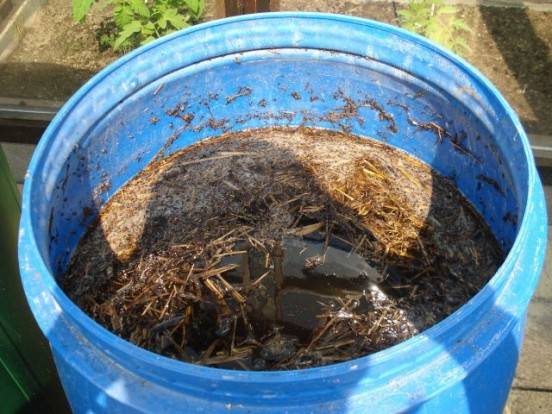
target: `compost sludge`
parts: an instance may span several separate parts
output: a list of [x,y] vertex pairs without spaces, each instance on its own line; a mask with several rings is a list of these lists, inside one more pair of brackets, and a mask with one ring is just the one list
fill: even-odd
[[60,278],[64,290],[85,312],[109,330],[139,346],[176,359],[214,367],[250,370],[287,370],[326,365],[373,353],[408,339],[451,314],[481,289],[501,264],[504,255],[486,223],[449,180],[408,154],[377,141],[332,131],[304,128],[271,128],[236,132],[205,140],[152,163],[118,191],[101,210],[99,216],[76,247],[67,271]]

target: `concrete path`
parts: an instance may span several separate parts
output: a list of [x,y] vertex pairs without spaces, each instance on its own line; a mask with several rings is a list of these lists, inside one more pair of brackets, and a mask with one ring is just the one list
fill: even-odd
[[[552,226],[549,226],[548,245],[546,262],[539,286],[529,308],[528,315],[526,335],[518,368],[510,396],[508,405],[511,414],[531,414],[552,412],[552,245]],[[547,201],[549,222],[552,215],[552,169],[541,169],[540,173],[545,189]]]

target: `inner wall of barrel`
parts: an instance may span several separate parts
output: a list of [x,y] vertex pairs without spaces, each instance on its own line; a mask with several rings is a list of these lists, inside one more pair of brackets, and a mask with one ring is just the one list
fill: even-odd
[[[377,61],[353,55],[319,50],[279,49],[254,51],[224,56],[181,69],[147,85],[112,108],[106,108],[107,113],[71,152],[53,193],[49,229],[49,258],[53,272],[58,275],[65,270],[76,245],[101,208],[114,192],[140,171],[156,156],[167,156],[201,139],[231,131],[271,126],[304,126],[333,129],[376,139],[402,149],[429,164],[443,175],[450,177],[484,217],[506,252],[511,247],[516,236],[527,195],[521,190],[528,177],[523,148],[514,126],[505,113],[487,108],[497,106],[493,96],[483,88],[466,90],[461,103],[457,89],[454,95],[432,83],[430,67],[424,79]],[[462,88],[451,78],[450,87]]]

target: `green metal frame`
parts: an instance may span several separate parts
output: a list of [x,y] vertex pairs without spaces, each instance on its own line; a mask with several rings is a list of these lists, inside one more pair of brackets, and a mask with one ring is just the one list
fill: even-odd
[[55,369],[48,344],[36,325],[26,301],[19,277],[17,258],[17,235],[20,210],[19,193],[3,151],[0,146],[0,323],[0,412],[4,413],[41,412],[68,412],[68,406]]

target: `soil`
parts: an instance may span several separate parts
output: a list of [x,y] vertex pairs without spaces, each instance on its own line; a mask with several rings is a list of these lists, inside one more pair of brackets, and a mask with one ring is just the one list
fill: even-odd
[[297,369],[334,363],[379,351],[407,339],[445,318],[475,294],[493,275],[504,257],[497,242],[480,216],[447,179],[405,153],[378,142],[327,130],[303,128],[273,128],[230,133],[200,142],[166,158],[155,161],[113,196],[75,250],[68,271],[59,277],[66,293],[89,315],[112,332],[144,348],[180,360],[217,367],[253,370]]
[[[519,8],[459,6],[459,13],[475,33],[464,36],[472,51],[464,57],[490,79],[504,95],[520,116],[529,132],[548,135],[552,134],[552,114],[549,110],[552,105],[552,24],[552,13]],[[71,21],[71,3],[64,0],[49,0],[48,4],[41,9],[26,30],[25,36],[16,51],[5,61],[0,64],[0,94],[5,97],[64,101],[96,72],[118,57],[110,51],[100,52],[94,35],[106,13],[100,12],[97,7],[85,24],[76,24]],[[398,25],[393,3],[371,2],[355,0],[339,0],[330,2],[325,0],[281,0],[276,8],[282,10],[319,11],[346,14],[368,18]],[[221,7],[217,7],[215,0],[209,0],[204,20],[210,20],[221,16]]]
[[83,24],[74,23],[72,19],[72,6],[69,0],[49,0],[33,17],[28,27],[25,28],[25,34],[14,52],[4,61],[0,63],[0,86],[1,96],[13,98],[28,98],[61,101],[65,100],[95,73],[118,57],[115,53],[108,51],[100,53],[95,35],[100,23],[106,16],[106,12],[101,12],[97,3]]
[[[25,34],[14,52],[6,59],[0,63],[0,97],[62,101],[66,100],[81,86],[97,72],[118,58],[121,55],[111,50],[101,51],[96,36],[101,24],[109,15],[109,8],[102,8],[99,2],[95,3],[83,23],[75,23],[72,18],[72,3],[67,0],[48,0],[47,4],[37,11],[25,28]],[[215,0],[207,0],[204,21],[213,20],[217,14]]]
[[495,84],[518,114],[529,132],[540,134],[552,135],[552,113],[549,109],[552,105],[552,23],[552,13],[534,12],[523,8],[499,9],[487,7],[476,9],[465,8],[466,21],[472,21],[475,34],[470,37],[472,52],[465,57]]
[[[471,51],[462,55],[489,79],[505,97],[521,118],[527,131],[536,134],[552,135],[552,113],[549,109],[552,105],[552,18],[552,12],[535,11],[518,7],[457,6],[458,14],[474,32],[463,35]],[[338,0],[330,2],[325,0],[279,0],[279,9],[289,11],[293,10],[326,12],[353,15],[380,21],[400,27],[394,7],[400,10],[401,4],[370,2],[359,0]]]

